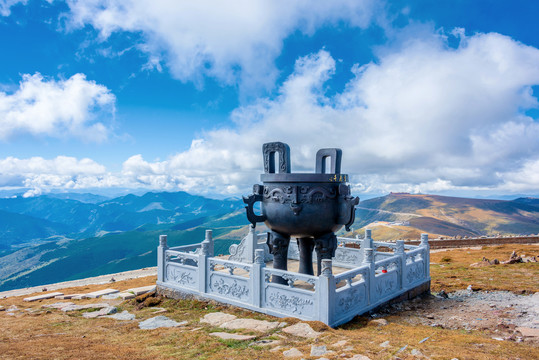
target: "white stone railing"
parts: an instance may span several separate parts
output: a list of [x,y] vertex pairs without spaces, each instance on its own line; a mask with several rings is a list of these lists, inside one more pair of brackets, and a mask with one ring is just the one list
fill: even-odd
[[[355,316],[364,313],[406,293],[429,284],[429,250],[427,237],[423,234],[420,246],[405,246],[402,240],[392,244],[375,242],[368,236],[364,239],[353,239],[339,238],[339,244],[346,244],[350,239],[361,248],[339,246],[333,260],[323,260],[320,277],[266,267],[269,252],[261,236],[251,232],[234,250],[229,259],[214,257],[211,231],[207,230],[205,241],[195,245],[167,248],[166,236],[161,235],[158,250],[158,277],[157,284],[160,290],[182,295],[189,294],[205,299],[211,299],[279,317],[293,316],[305,320],[318,320],[334,327],[350,320]],[[289,258],[298,259],[297,244],[290,242]],[[333,275],[333,266],[350,270]],[[388,247],[391,252],[379,252],[375,249],[381,246]],[[284,284],[272,281],[273,276],[285,279]]]

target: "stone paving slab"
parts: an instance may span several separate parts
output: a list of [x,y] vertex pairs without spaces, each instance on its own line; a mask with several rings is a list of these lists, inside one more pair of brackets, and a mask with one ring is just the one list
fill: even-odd
[[201,323],[205,323],[209,324],[213,326],[219,326],[226,322],[231,321],[237,318],[235,315],[228,314],[221,312],[214,312],[216,313],[211,313],[207,314],[202,318],[200,320]]
[[70,305],[62,307],[59,309],[65,312],[72,311],[76,311],[88,309],[95,308],[99,309],[109,307],[110,305],[106,303],[93,303],[95,304],[75,305]]
[[59,296],[64,294],[60,292],[52,292],[54,293],[43,294],[25,298],[24,297],[23,301],[30,302],[41,300],[43,300],[53,298],[56,296]]
[[117,295],[124,300],[131,299],[136,297],[135,294],[134,294],[130,292],[122,292]]
[[102,316],[113,314],[117,312],[117,308],[113,306],[110,306],[106,307],[96,311],[83,313],[83,317],[86,318],[96,318]]
[[84,298],[97,298],[101,296],[110,294],[119,293],[119,290],[113,289],[107,288],[109,289],[105,289],[88,293],[84,294],[83,297]]
[[56,299],[62,300],[71,299],[76,297],[80,297],[84,294],[65,294],[61,295],[55,296]]
[[247,329],[256,331],[260,332],[264,332],[278,328],[286,325],[286,323],[276,322],[271,322],[263,320],[247,319],[235,319],[221,324],[220,327],[231,330],[242,329]]
[[227,333],[225,332],[215,332],[208,335],[218,337],[224,339],[238,340],[240,341],[251,340],[255,338],[256,338],[256,336],[244,335]]
[[158,316],[142,321],[138,324],[140,329],[149,330],[158,328],[163,327],[175,327],[187,325],[188,321],[177,322],[165,316]]
[[292,348],[288,350],[283,352],[283,356],[286,357],[302,357],[303,355],[303,353],[296,348]]
[[144,294],[155,290],[156,289],[156,285],[149,285],[151,286],[147,286],[129,289],[126,291],[132,293],[136,296]]
[[308,338],[316,338],[323,334],[322,333],[314,331],[307,323],[303,323],[301,322],[291,326],[283,328],[282,331],[289,334],[296,336]]

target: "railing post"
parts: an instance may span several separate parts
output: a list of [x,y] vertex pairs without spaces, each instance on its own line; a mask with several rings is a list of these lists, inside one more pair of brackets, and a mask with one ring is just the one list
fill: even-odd
[[321,273],[319,277],[317,290],[318,294],[318,310],[319,308],[318,320],[330,326],[331,326],[334,319],[335,293],[336,284],[335,283],[335,279],[332,272],[332,260],[328,259],[322,259]]
[[165,275],[166,269],[165,262],[166,264],[166,255],[165,253],[168,248],[167,241],[167,235],[160,235],[159,238],[159,244],[157,252],[157,257],[158,269],[157,280],[160,282],[164,282],[166,277]]
[[264,249],[255,249],[255,256],[251,274],[250,275],[252,294],[252,301],[253,305],[259,308],[261,307],[261,300],[264,283],[263,274],[263,268],[265,267],[264,258]]
[[404,288],[405,280],[405,272],[406,260],[404,246],[404,240],[397,240],[396,243],[396,249],[395,254],[398,255],[399,259],[400,266],[399,279],[399,289],[403,289]]
[[374,254],[374,250],[371,248],[364,248],[364,254],[363,263],[369,266],[368,285],[368,298],[369,304],[376,303],[375,292],[375,273]]
[[[201,243],[201,247],[200,252],[198,258],[198,286],[199,292],[203,294],[206,292],[207,264],[207,259],[210,253],[211,241],[207,238]],[[209,235],[211,240],[211,229]],[[206,232],[206,236],[208,236],[208,232]]]
[[214,243],[212,235],[212,230],[206,230],[205,233],[205,241],[209,242],[208,255],[208,256],[213,257],[214,255]]
[[428,235],[427,233],[423,233],[422,235],[421,233],[421,241],[420,246],[424,248],[425,254],[425,260],[424,258],[425,264],[424,273],[426,279],[430,278],[430,246],[428,240]]
[[372,234],[372,230],[370,229],[366,229],[365,232],[365,236],[362,245],[362,247],[369,249],[373,249],[373,243]]

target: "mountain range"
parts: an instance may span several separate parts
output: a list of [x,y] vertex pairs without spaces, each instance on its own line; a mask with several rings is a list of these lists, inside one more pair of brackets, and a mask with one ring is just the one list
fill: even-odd
[[[216,253],[226,253],[231,244],[239,241],[248,232],[248,222],[240,199],[216,200],[181,192],[150,192],[142,195],[128,195],[110,199],[90,194],[52,194],[29,198],[17,197],[0,199],[0,291],[82,278],[152,266],[156,266],[156,251],[159,235],[168,234],[170,247],[203,241],[205,229],[213,229]],[[350,234],[340,233],[351,236],[363,233],[365,228],[371,228],[375,240],[418,239],[421,233],[429,233],[430,237],[473,237],[499,234],[508,235],[539,233],[539,198],[520,198],[511,201],[462,198],[434,195],[420,195],[401,193],[392,193],[388,195],[360,202],[356,211],[356,220]],[[262,223],[256,230],[265,231]]]

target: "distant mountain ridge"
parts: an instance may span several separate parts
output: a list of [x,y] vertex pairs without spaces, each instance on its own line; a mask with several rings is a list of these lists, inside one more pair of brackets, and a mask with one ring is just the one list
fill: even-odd
[[427,232],[434,236],[446,236],[450,237],[459,236],[470,236],[532,234],[539,233],[539,199],[533,198],[519,198],[511,201],[503,200],[477,199],[442,196],[438,195],[419,195],[404,193],[392,193],[385,196],[360,202],[358,206],[354,228],[362,228],[369,227],[378,232],[378,239],[385,239],[398,237],[409,238],[417,238],[421,232]]
[[[89,194],[80,194],[85,202],[73,199],[58,197],[58,194],[29,197],[0,198],[0,249],[13,245],[41,240],[60,235],[76,239],[89,237],[104,233],[130,231],[146,225],[172,225],[202,217],[230,213],[243,207],[241,201],[235,200],[216,200],[193,195],[183,192],[150,192],[140,196],[132,194],[102,201],[96,202],[100,197]],[[32,231],[23,231],[30,228]]]

